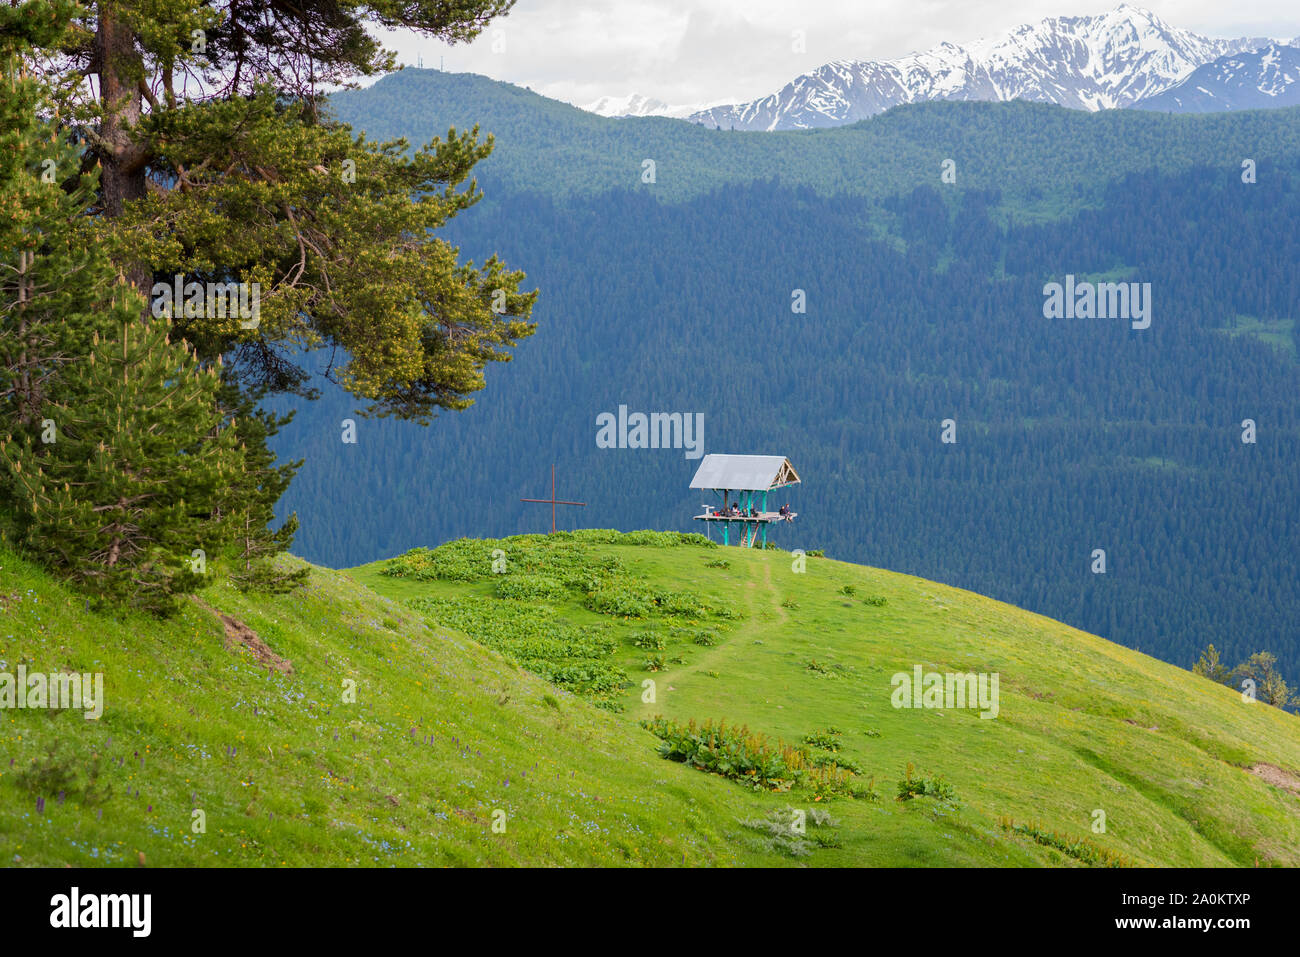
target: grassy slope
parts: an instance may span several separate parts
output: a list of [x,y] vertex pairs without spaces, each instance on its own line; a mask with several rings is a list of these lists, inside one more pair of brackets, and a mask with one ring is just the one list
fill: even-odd
[[[720,551],[602,546],[621,555],[633,570],[658,583],[736,599],[747,613],[742,624],[714,648],[680,647],[688,663],[659,674],[657,704],[642,705],[636,688],[625,697],[631,719],[658,713],[674,718],[724,718],[790,740],[832,724],[842,729],[847,753],[873,776],[886,799],[880,804],[836,802],[834,812],[844,819],[845,850],[820,853],[836,863],[931,863],[937,850],[916,827],[930,812],[887,800],[907,763],[951,780],[965,806],[951,824],[975,844],[995,834],[1002,815],[1084,838],[1144,863],[1177,865],[1300,864],[1300,798],[1265,783],[1242,768],[1261,761],[1300,772],[1300,719],[1263,705],[1244,703],[1239,694],[1187,672],[1038,615],[930,581],[814,557],[803,574],[794,573],[787,553],[726,550],[730,569],[705,567]],[[999,672],[1002,710],[997,720],[981,720],[974,711],[895,710],[890,704],[890,676],[920,663],[926,670]],[[489,587],[398,581],[379,576],[379,563],[356,570],[358,579],[397,597],[442,593],[490,593]],[[975,848],[953,835],[953,843],[989,863],[998,862],[1000,847]],[[646,654],[628,645],[622,660],[634,675]],[[565,616],[577,625],[599,618],[574,603]],[[840,667],[841,676],[829,678],[806,667],[811,660]],[[1107,834],[1091,834],[1092,811],[1106,812]],[[886,598],[881,608],[862,603],[866,595]],[[855,599],[840,593],[845,584],[856,587]],[[629,634],[645,623],[627,622]]]
[[[474,644],[441,632],[334,571],[316,570],[305,594],[256,602],[219,586],[205,592],[205,601],[249,624],[296,669],[292,676],[272,675],[246,655],[224,650],[219,624],[195,606],[170,622],[84,611],[84,602],[29,565],[0,551],[0,667],[105,672],[107,708],[97,723],[74,712],[0,711],[0,851],[4,865],[136,864],[140,853],[152,865],[620,864],[729,864],[755,859],[726,840],[735,812],[754,802],[654,756],[652,736],[561,692],[545,703],[551,687]],[[34,793],[19,786],[18,775],[56,738],[75,749],[74,767],[84,778],[94,752],[107,760],[100,778],[113,786],[112,798],[97,808],[47,794],[44,814],[37,813]],[[496,807],[507,811],[506,834],[492,834],[489,816]],[[343,679],[357,680],[357,704],[340,704]],[[191,810],[206,811],[207,833],[191,834]]]
[[[797,795],[762,795],[655,757],[655,739],[633,724],[640,716],[723,717],[790,740],[828,725],[843,727],[846,750],[874,776],[885,801],[832,801],[841,848],[820,850],[801,862],[829,865],[1070,863],[1067,858],[997,828],[1000,814],[1085,837],[1094,807],[1107,811],[1109,828],[1096,842],[1150,864],[1300,863],[1300,799],[1267,785],[1239,767],[1258,760],[1300,770],[1300,722],[1169,666],[1037,616],[931,582],[821,559],[796,576],[785,554],[727,551],[730,569],[704,568],[720,551],[609,546],[637,571],[664,584],[735,597],[746,616],[715,648],[684,647],[688,663],[657,675],[660,698],[650,708],[629,688],[626,715],[609,714],[553,689],[494,654],[368,590],[367,584],[398,599],[419,594],[489,593],[489,585],[416,584],[383,578],[372,565],[348,575],[317,569],[306,592],[284,598],[248,599],[220,585],[206,590],[207,603],[246,622],[295,667],[294,675],[275,675],[223,647],[219,623],[195,606],[168,622],[84,610],[83,601],[29,565],[0,550],[0,669],[104,671],[108,704],[100,722],[85,722],[78,713],[0,712],[0,851],[4,864],[150,864],[783,864],[790,860],[767,849],[738,821],[802,802]],[[969,712],[895,711],[889,706],[889,675],[917,663],[941,670],[998,670],[1002,677],[1001,717],[984,722]],[[84,780],[97,753],[113,795],[100,806],[83,806],[74,785],[65,803],[22,786],[19,777],[58,738],[60,763]],[[888,799],[907,761],[953,780],[964,806],[950,811],[924,799],[901,805]],[[889,600],[878,609],[837,593],[848,583]],[[839,678],[820,677],[805,666],[812,659],[841,667]],[[574,624],[598,619],[575,604],[562,610]],[[190,833],[194,806],[207,814],[207,834]],[[357,680],[357,704],[340,703],[345,678]],[[506,834],[492,834],[489,815],[506,810]],[[645,654],[629,646],[623,656],[630,673]]]

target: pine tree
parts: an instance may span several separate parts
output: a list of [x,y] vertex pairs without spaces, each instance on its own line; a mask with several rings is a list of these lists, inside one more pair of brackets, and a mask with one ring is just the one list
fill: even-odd
[[218,507],[242,469],[235,428],[225,419],[218,402],[222,386],[217,367],[202,368],[187,345],[168,341],[166,321],[138,320],[139,297],[123,285],[120,306],[126,314],[114,336],[94,337],[88,358],[62,377],[55,407],[64,426],[57,441],[40,451],[30,436],[0,444],[0,466],[7,467],[16,495],[23,545],[93,593],[162,614],[174,608],[174,596],[201,586],[208,556],[216,554],[230,543],[229,519]]
[[349,3],[266,5],[218,0],[86,0],[75,27],[40,61],[61,92],[59,101],[86,144],[86,161],[103,165],[95,219],[101,241],[130,284],[151,297],[174,282],[245,284],[260,291],[259,316],[255,325],[220,313],[178,317],[173,334],[190,342],[205,362],[223,355],[243,383],[307,395],[310,370],[295,360],[304,346],[333,348],[340,359],[328,375],[379,414],[426,422],[440,409],[463,410],[484,385],[486,364],[510,360],[512,347],[535,330],[528,318],[537,294],[519,290],[524,276],[491,257],[481,265],[465,261],[437,232],[481,197],[469,174],[493,147],[474,131],[451,131],[421,147],[369,141],[329,117],[323,90],[394,69],[395,58],[368,29],[402,27],[449,42],[469,41],[512,5],[512,0],[373,0],[363,6]]
[[[62,0],[33,0],[19,7],[0,7],[0,438],[32,443],[32,456],[39,460],[57,441],[64,424],[48,400],[62,372],[82,354],[95,329],[109,329],[114,320],[112,293],[115,274],[101,246],[90,240],[86,212],[94,201],[98,170],[82,171],[80,147],[62,134],[54,91],[29,70],[35,47],[57,43],[75,6]],[[16,492],[0,468],[0,537],[14,534]]]
[[0,526],[37,558],[101,593],[164,612],[174,594],[201,583],[207,556],[239,535],[237,580],[247,587],[286,589],[306,574],[277,572],[269,559],[292,543],[296,516],[273,533],[265,526],[297,466],[276,466],[265,441],[288,420],[259,412],[233,383],[220,381],[218,360],[206,374],[184,345],[169,343],[167,323],[138,324],[143,305],[90,236],[88,215],[96,200],[98,169],[81,170],[82,147],[68,138],[53,90],[27,70],[33,46],[56,44],[73,5],[55,0],[32,0],[19,8],[0,8],[0,236],[0,250],[9,264],[0,293],[0,491]]
[[1194,673],[1208,678],[1216,682],[1224,684],[1229,683],[1232,674],[1228,668],[1222,664],[1219,652],[1212,643],[1201,654],[1199,659],[1192,669]]
[[1300,705],[1300,697],[1294,697],[1291,690],[1278,669],[1276,656],[1269,652],[1256,652],[1234,669],[1231,674],[1233,682],[1240,683],[1247,679],[1254,682],[1258,700],[1285,709],[1292,705]]
[[48,387],[60,368],[76,356],[95,328],[102,328],[102,313],[110,298],[112,273],[101,246],[89,241],[85,214],[94,199],[98,176],[81,170],[81,147],[61,134],[52,90],[28,71],[34,45],[53,43],[62,32],[61,18],[69,16],[73,4],[33,0],[19,8],[0,7],[0,309],[0,430],[36,426]]

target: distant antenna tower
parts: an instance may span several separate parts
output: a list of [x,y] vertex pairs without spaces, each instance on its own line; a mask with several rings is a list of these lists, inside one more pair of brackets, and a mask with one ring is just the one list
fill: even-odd
[[440,56],[440,66],[439,68],[440,72],[444,70],[445,57]]
[[419,68],[423,69],[423,63],[422,56],[417,56],[417,64]]

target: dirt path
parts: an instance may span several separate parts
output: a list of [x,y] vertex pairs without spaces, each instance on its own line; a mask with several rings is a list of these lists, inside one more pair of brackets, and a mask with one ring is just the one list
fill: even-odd
[[1270,784],[1300,795],[1300,778],[1274,765],[1266,763],[1258,763],[1247,768],[1247,771],[1258,776]]
[[[789,614],[781,605],[781,595],[773,580],[771,556],[763,556],[767,559],[761,563],[761,571],[743,584],[746,618],[739,626],[727,632],[718,645],[708,648],[692,646],[695,651],[702,653],[689,665],[671,667],[666,671],[650,675],[659,686],[658,694],[672,693],[679,683],[712,670],[722,672],[731,661],[743,656],[755,640],[760,640],[788,624]],[[658,713],[660,705],[656,704],[641,704],[641,711],[645,717]],[[774,614],[773,620],[764,620],[763,614]]]
[[787,610],[781,603],[781,596],[774,585],[772,575],[772,566],[773,562],[770,558],[764,565],[764,583],[771,595],[774,611],[777,617],[777,627],[782,626],[787,623],[789,618]]

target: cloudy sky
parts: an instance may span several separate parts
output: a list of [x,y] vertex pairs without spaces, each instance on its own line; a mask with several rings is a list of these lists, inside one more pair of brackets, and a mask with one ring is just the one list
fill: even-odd
[[[405,64],[437,68],[441,60],[448,71],[478,73],[527,87],[551,97],[585,105],[601,96],[647,95],[675,105],[746,101],[773,92],[795,76],[836,58],[891,59],[947,41],[964,43],[1051,16],[1094,14],[1115,8],[1119,0],[839,0],[539,0],[518,0],[514,9],[471,44],[449,46],[411,34],[388,34],[386,40]],[[1243,4],[1218,0],[1149,0],[1142,4],[1173,26],[1212,36],[1265,36],[1291,38],[1300,34],[1296,0],[1253,0]],[[804,37],[802,53],[794,42],[798,30]]]

